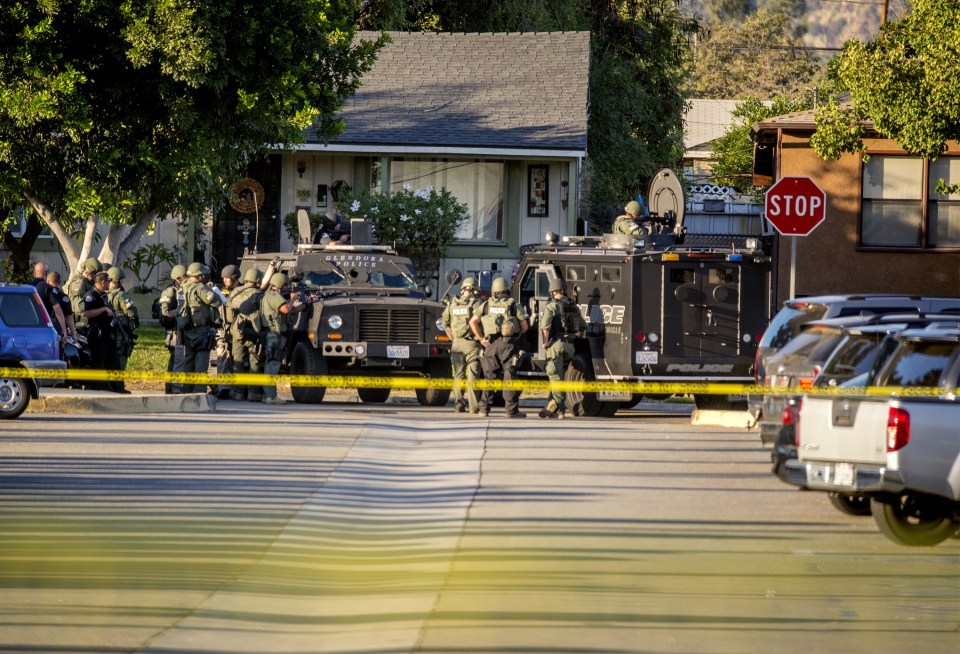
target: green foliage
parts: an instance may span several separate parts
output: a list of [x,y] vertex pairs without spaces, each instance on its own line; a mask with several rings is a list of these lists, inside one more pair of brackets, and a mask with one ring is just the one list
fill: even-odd
[[735,17],[710,25],[709,34],[698,47],[689,93],[694,97],[725,99],[739,99],[747,97],[765,99],[777,96],[794,96],[815,85],[824,72],[822,64],[802,47],[801,40],[791,34],[793,20],[788,14],[765,8],[742,17]]
[[357,193],[345,193],[337,203],[337,209],[347,218],[364,218],[372,222],[379,243],[395,245],[399,251],[409,257],[413,263],[421,284],[426,284],[436,271],[449,246],[455,242],[458,228],[468,217],[468,206],[460,202],[446,189],[437,190],[432,187],[415,190],[406,183],[401,190],[386,194],[374,194],[364,190]]
[[840,87],[848,91],[851,103],[842,105],[832,103],[816,114],[817,130],[810,143],[823,158],[837,158],[843,153],[859,153],[865,150],[864,140],[869,134],[863,125],[864,121],[872,120],[876,131],[893,139],[909,153],[934,159],[947,150],[947,141],[960,139],[960,95],[957,91],[958,62],[960,58],[960,4],[952,0],[914,0],[912,11],[895,21],[885,24],[876,38],[868,43],[848,42],[830,68],[830,73]]
[[761,188],[752,186],[753,145],[750,131],[753,124],[771,117],[813,108],[813,94],[805,94],[795,98],[777,97],[769,106],[756,98],[738,102],[732,114],[734,120],[730,128],[713,143],[713,153],[716,161],[711,170],[711,175],[717,184],[730,186],[742,193],[754,192],[759,195]]
[[[282,222],[284,230],[289,239],[294,243],[298,243],[300,237],[298,220],[296,212],[291,212],[282,217]],[[323,214],[315,213],[309,213],[310,230],[310,234],[313,235],[323,222],[324,217]]]
[[155,288],[147,284],[147,280],[158,265],[165,263],[175,266],[176,260],[175,254],[162,243],[145,245],[133,252],[130,258],[126,260],[122,266],[132,271],[139,283],[133,290],[144,293],[153,292]]

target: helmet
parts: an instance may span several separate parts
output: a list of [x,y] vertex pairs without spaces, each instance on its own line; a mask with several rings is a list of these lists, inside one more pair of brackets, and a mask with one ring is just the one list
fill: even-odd
[[107,272],[109,279],[114,282],[118,282],[126,277],[124,273],[120,268],[114,266],[110,268]]
[[251,268],[245,273],[244,280],[245,282],[249,282],[258,283],[261,279],[261,275],[260,271],[256,268]]
[[83,267],[85,271],[91,273],[95,273],[100,272],[101,266],[100,262],[96,258],[92,257],[84,261]]
[[461,284],[461,290],[466,289],[474,289],[476,283],[474,277],[468,277],[464,278]]
[[491,293],[498,293],[507,292],[508,288],[505,279],[501,277],[498,277],[493,280],[491,288]]
[[235,265],[226,265],[222,270],[221,275],[222,279],[233,278],[239,278],[240,273],[239,268]]
[[194,262],[187,268],[186,273],[188,276],[192,276],[209,275],[210,271],[209,267],[202,263]]
[[563,280],[559,278],[555,278],[550,281],[549,286],[549,292],[552,293],[556,291],[565,291],[565,284]]
[[177,264],[171,269],[170,276],[172,280],[178,280],[182,278],[186,273],[186,268],[181,264]]
[[282,273],[274,273],[270,279],[270,285],[280,288],[288,283],[288,278],[286,274]]
[[639,215],[641,211],[641,207],[639,203],[635,200],[628,203],[625,208],[626,213],[634,215]]

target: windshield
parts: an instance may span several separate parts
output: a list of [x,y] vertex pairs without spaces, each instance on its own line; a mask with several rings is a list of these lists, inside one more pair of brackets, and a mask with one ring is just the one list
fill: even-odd
[[366,286],[378,288],[417,290],[417,286],[413,277],[413,271],[407,266],[397,264],[397,267],[379,268],[343,268],[343,273],[333,269],[321,271],[311,271],[302,278],[302,283],[305,289],[328,287]]
[[771,348],[778,349],[785,345],[799,333],[802,324],[820,318],[825,314],[827,306],[823,304],[811,303],[787,303],[774,317],[769,326],[764,332],[759,345],[760,349]]
[[814,326],[805,330],[787,343],[779,352],[777,356],[782,358],[791,357],[805,357],[811,353],[818,344],[826,337],[840,337],[840,332],[839,328],[818,326]]
[[822,375],[824,377],[838,376],[842,378],[859,375],[869,371],[875,358],[875,354],[884,335],[880,334],[850,334],[834,351],[827,362]]
[[907,342],[901,344],[878,381],[879,385],[911,387],[915,386],[930,387],[938,386],[942,372],[948,364],[952,354],[957,347],[954,343],[920,341],[921,342]]

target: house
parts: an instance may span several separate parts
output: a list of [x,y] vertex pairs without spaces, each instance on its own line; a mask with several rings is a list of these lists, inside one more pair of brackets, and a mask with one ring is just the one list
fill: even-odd
[[[522,245],[542,241],[544,232],[571,233],[575,232],[582,165],[587,153],[587,123],[590,39],[588,32],[540,33],[392,33],[372,69],[363,76],[361,87],[344,108],[345,131],[327,144],[314,136],[295,148],[278,148],[264,161],[250,167],[240,190],[249,198],[258,188],[263,202],[254,213],[252,202],[234,202],[213,218],[211,245],[212,257],[221,264],[233,261],[255,243],[260,251],[292,249],[293,243],[282,219],[300,209],[322,214],[330,211],[343,189],[387,192],[408,183],[416,188],[446,188],[469,207],[469,217],[460,229],[459,240],[448,252],[442,268],[457,267],[467,274],[485,270],[509,275]],[[360,32],[358,37],[372,39],[378,34]]]
[[960,143],[950,141],[947,153],[935,160],[909,155],[896,142],[873,131],[873,123],[865,124],[872,134],[866,141],[868,158],[847,153],[836,160],[819,159],[809,142],[815,130],[814,110],[776,116],[754,125],[754,184],[766,186],[785,176],[810,177],[826,194],[826,219],[810,235],[802,237],[778,237],[776,283],[778,303],[788,298],[791,260],[791,239],[796,239],[796,296],[830,293],[899,293],[960,296],[960,195],[943,195],[935,192],[940,178],[951,184],[960,183]]

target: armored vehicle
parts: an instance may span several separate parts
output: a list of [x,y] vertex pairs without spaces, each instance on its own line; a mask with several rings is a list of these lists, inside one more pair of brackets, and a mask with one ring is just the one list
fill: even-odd
[[[567,381],[729,382],[752,383],[757,344],[772,315],[771,258],[758,238],[730,238],[727,245],[694,244],[697,238],[686,234],[682,224],[684,204],[682,187],[671,170],[659,172],[650,188],[651,216],[644,218],[646,235],[557,236],[547,233],[547,241],[524,254],[513,282],[512,296],[526,307],[531,317],[530,329],[523,335],[522,348],[530,353],[521,374],[541,376],[544,356],[538,335],[539,317],[549,299],[549,282],[557,277],[565,281],[568,295],[577,302],[588,325],[587,334],[575,342],[576,355],[566,373]],[[627,390],[568,394],[568,403],[578,415],[612,415],[621,407],[631,406],[641,399]],[[743,402],[745,398],[694,394],[698,407],[720,408]]]
[[[404,375],[432,378],[451,378],[450,343],[442,328],[443,304],[429,299],[427,290],[418,286],[411,261],[386,246],[367,244],[369,237],[357,238],[359,231],[355,225],[353,244],[300,244],[294,253],[267,253],[245,254],[239,263],[243,275],[251,266],[263,271],[276,259],[279,270],[290,276],[292,292],[301,292],[306,301],[313,302],[308,309],[298,315],[288,335],[286,355],[282,370],[294,375],[345,375],[378,377]],[[425,406],[440,406],[447,403],[451,389],[429,388],[416,390],[418,401]],[[325,394],[325,388],[293,386],[291,391],[296,402],[319,403]],[[386,402],[391,388],[357,388],[362,402]]]

